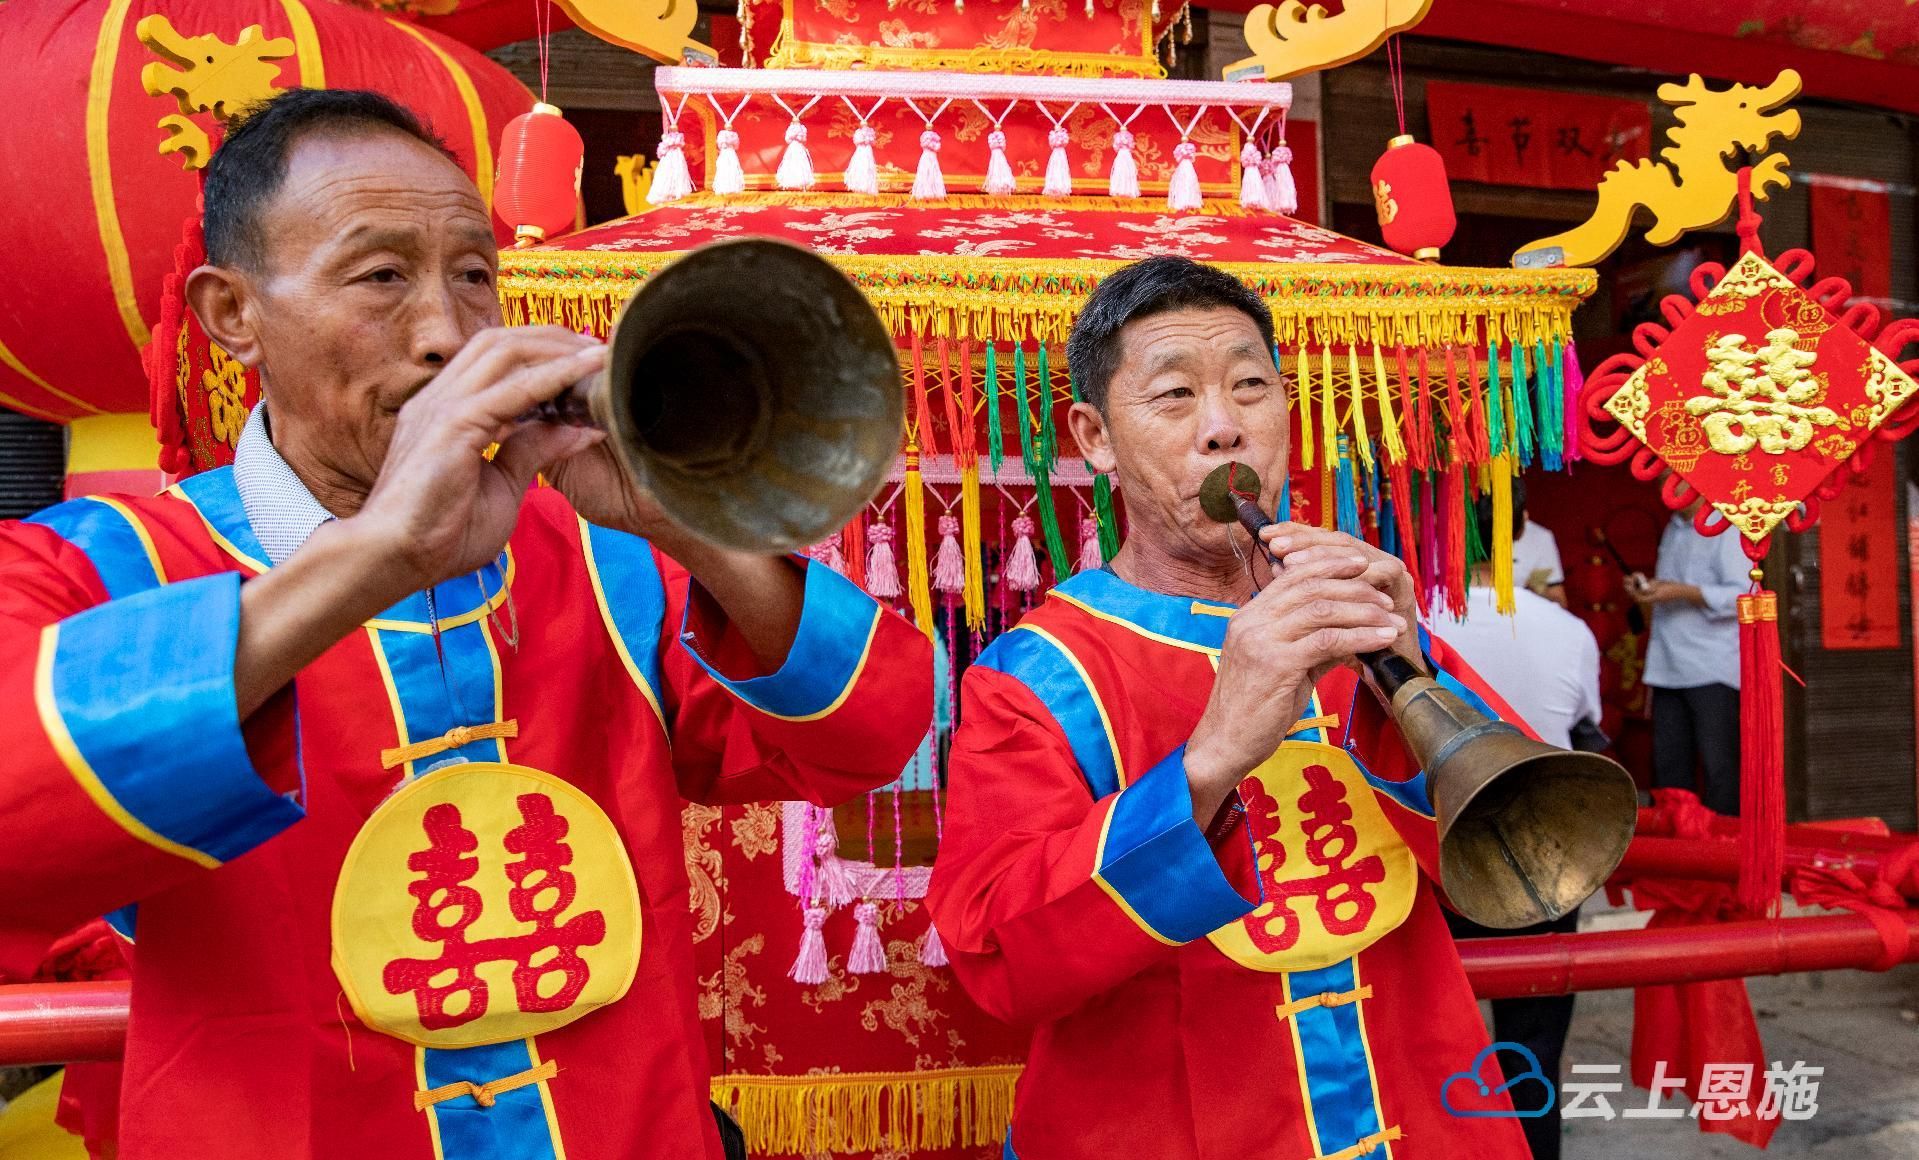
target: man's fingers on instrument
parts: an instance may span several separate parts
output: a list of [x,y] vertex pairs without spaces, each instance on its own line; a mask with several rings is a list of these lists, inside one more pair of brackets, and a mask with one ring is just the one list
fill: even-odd
[[590,447],[604,438],[604,433],[594,429],[541,424],[530,424],[515,432],[502,441],[492,463],[513,481],[516,493],[524,491],[536,474]]
[[1390,626],[1363,625],[1351,626],[1322,625],[1298,641],[1298,646],[1314,665],[1327,661],[1341,662],[1358,654],[1385,648],[1396,638],[1400,630]]
[[1283,556],[1306,548],[1320,546],[1338,546],[1360,554],[1369,554],[1370,548],[1364,542],[1344,532],[1289,521],[1271,525],[1261,531],[1262,538],[1270,550]]
[[519,370],[570,357],[583,350],[602,347],[598,341],[558,327],[489,328],[476,334],[420,394],[460,396],[482,393]]
[[1362,575],[1373,562],[1350,546],[1323,544],[1288,552],[1281,557],[1285,573],[1288,578],[1327,575],[1354,577]]
[[607,347],[597,343],[590,346],[577,348],[568,353],[523,366],[503,376],[471,399],[472,413],[497,430],[501,425],[512,424],[533,407],[556,397],[578,381],[595,373],[606,365]]
[[1338,607],[1349,605],[1370,608],[1383,615],[1391,612],[1393,605],[1388,597],[1362,579],[1323,577],[1291,585],[1285,597],[1275,605],[1275,614],[1279,616],[1301,616],[1314,623],[1329,622]]

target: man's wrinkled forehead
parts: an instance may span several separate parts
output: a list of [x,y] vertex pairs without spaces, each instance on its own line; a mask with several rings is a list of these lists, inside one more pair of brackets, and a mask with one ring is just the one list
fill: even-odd
[[451,236],[491,249],[493,237],[487,211],[475,185],[457,165],[422,142],[394,131],[322,132],[304,136],[288,152],[286,177],[265,209],[269,254],[276,238],[360,249],[375,248],[380,244],[416,244],[425,228],[444,228]]

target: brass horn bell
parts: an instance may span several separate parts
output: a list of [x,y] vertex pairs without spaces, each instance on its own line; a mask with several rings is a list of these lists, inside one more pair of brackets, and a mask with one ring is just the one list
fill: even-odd
[[1618,764],[1598,754],[1565,750],[1531,739],[1511,725],[1485,715],[1430,678],[1414,676],[1392,691],[1390,713],[1426,777],[1438,821],[1441,880],[1447,896],[1462,915],[1487,927],[1510,929],[1553,920],[1570,913],[1601,887],[1623,857],[1637,822],[1637,794],[1630,775]]
[[623,307],[613,329],[607,368],[540,415],[604,428],[624,469],[676,524],[719,547],[777,554],[817,543],[845,526],[881,487],[901,445],[904,409],[896,350],[885,325],[861,292],[834,266],[806,249],[770,239],[747,238],[704,245],[652,275]]

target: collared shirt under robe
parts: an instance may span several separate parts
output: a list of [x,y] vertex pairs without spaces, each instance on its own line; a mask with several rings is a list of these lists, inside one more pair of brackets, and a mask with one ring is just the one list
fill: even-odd
[[[932,657],[925,637],[822,565],[808,564],[798,640],[780,670],[760,676],[742,637],[684,570],[639,538],[584,524],[555,490],[535,489],[496,564],[414,595],[334,645],[248,721],[237,720],[233,671],[243,581],[268,566],[228,468],[189,478],[158,498],[78,499],[0,529],[0,695],[6,703],[0,788],[0,974],[28,970],[55,936],[113,911],[138,942],[119,1140],[123,1158],[485,1160],[720,1157],[695,998],[681,802],[801,798],[830,805],[892,779],[927,731]],[[372,1029],[362,1008],[412,1027],[426,1043]],[[509,787],[484,803],[460,795],[481,785]]]
[[[959,979],[990,1014],[1035,1028],[1006,1153],[1024,1160],[1097,1160],[1126,1155],[1168,1160],[1463,1160],[1524,1160],[1527,1145],[1512,1119],[1454,1117],[1440,1101],[1448,1076],[1470,1069],[1488,1038],[1436,898],[1436,829],[1426,785],[1387,717],[1349,669],[1332,671],[1280,751],[1238,787],[1245,815],[1208,836],[1195,821],[1182,755],[1213,685],[1231,607],[1147,592],[1102,571],[1077,574],[985,652],[965,676],[942,848],[930,894],[938,927]],[[1438,640],[1428,650],[1448,687],[1474,701],[1476,681]],[[1452,1094],[1459,1109],[1510,1108],[1503,1092],[1485,1099],[1465,1080]]]

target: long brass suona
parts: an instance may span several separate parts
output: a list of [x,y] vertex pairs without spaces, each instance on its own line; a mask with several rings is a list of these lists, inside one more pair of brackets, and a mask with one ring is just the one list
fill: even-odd
[[[1442,886],[1456,910],[1487,928],[1512,929],[1557,919],[1573,911],[1602,885],[1624,856],[1636,824],[1637,796],[1632,778],[1620,765],[1602,755],[1564,750],[1530,738],[1515,727],[1483,713],[1393,652],[1383,650],[1359,655],[1419,767],[1424,769],[1438,824]],[[1259,477],[1244,464],[1225,464],[1210,474],[1199,497],[1208,517],[1223,523],[1239,522],[1254,534],[1272,522],[1258,506]]]
[[822,541],[845,526],[881,488],[902,444],[904,405],[896,350],[882,319],[856,287],[829,262],[805,249],[772,239],[750,238],[718,242],[696,250],[652,275],[624,306],[613,328],[607,369],[529,416],[603,428],[624,469],[678,526],[716,545],[744,551],[783,554]]

